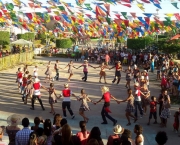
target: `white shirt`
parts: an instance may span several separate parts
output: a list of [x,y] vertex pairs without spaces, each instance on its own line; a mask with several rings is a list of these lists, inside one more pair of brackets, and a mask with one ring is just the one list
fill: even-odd
[[136,56],[134,55],[133,54],[132,58],[135,62],[136,59]]
[[147,60],[148,59],[148,55],[144,55],[144,60]]
[[140,90],[136,90],[135,92],[136,96],[135,97],[135,101],[141,101],[141,96],[137,96],[137,95],[139,91]]
[[68,97],[64,97],[62,94],[63,98],[63,102],[70,102],[71,101],[70,97],[73,93],[70,89],[70,96]]
[[122,56],[120,57],[124,57],[124,53],[122,51],[120,55]]

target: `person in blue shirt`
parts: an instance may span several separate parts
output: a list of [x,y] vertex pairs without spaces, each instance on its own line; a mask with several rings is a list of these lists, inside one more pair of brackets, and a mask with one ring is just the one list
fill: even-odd
[[75,61],[78,61],[79,57],[79,48],[77,44],[74,49],[75,55]]

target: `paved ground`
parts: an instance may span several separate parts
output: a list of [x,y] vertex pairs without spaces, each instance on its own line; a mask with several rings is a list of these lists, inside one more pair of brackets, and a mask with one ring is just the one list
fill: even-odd
[[[15,72],[17,71],[18,65],[16,68],[5,70],[0,72],[0,125],[7,125],[6,120],[9,115],[16,113],[26,117],[30,118],[31,124],[33,123],[33,118],[36,116],[40,116],[44,119],[48,118],[53,119],[53,115],[49,113],[50,109],[48,102],[48,93],[42,90],[42,99],[46,110],[43,112],[38,102],[35,105],[35,111],[30,110],[30,100],[28,101],[28,105],[24,105],[21,100],[21,96],[17,90],[17,86],[15,82]],[[81,82],[82,68],[78,69],[79,70],[74,70],[75,74],[72,79],[70,83],[70,87],[75,94],[79,94],[81,89],[84,88],[91,99],[95,101],[99,100],[101,97],[101,93],[100,88],[103,84],[98,83],[99,81],[99,69],[90,68],[87,82]],[[172,115],[168,122],[168,128],[160,128],[159,125],[160,124],[147,126],[148,114],[141,119],[138,120],[137,123],[142,125],[144,130],[143,133],[145,137],[145,145],[154,145],[156,144],[154,139],[157,131],[163,130],[167,131],[169,137],[169,141],[166,145],[172,144],[177,145],[180,139],[173,131],[172,123],[174,119]],[[101,125],[102,120],[100,113],[103,103],[100,103],[96,105],[90,103],[91,111],[85,112],[90,119],[87,125],[88,130],[95,126],[99,126],[102,134],[102,137],[105,143],[108,137],[112,132],[113,127],[112,122],[108,121],[109,125]],[[114,76],[114,70],[107,70],[107,86],[109,87],[112,94],[119,99],[124,99],[127,97],[125,85],[125,74],[122,74],[122,78],[121,82],[119,86],[110,84]],[[112,113],[111,115],[118,120],[118,124],[132,131],[133,139],[136,135],[133,133],[134,123],[130,126],[126,127],[127,121],[124,114],[125,114],[126,103],[118,104],[112,101],[111,106]],[[76,116],[74,120],[71,119],[68,112],[68,122],[71,126],[74,134],[79,130],[79,123],[82,119],[78,112],[80,103],[73,98],[72,103],[72,108]],[[159,85],[158,87],[159,82],[155,81],[155,74],[150,73],[150,80],[154,80],[150,82],[150,87],[151,95],[158,96],[160,91]],[[55,88],[58,90],[56,94],[60,94],[60,90],[63,90],[63,85],[67,80],[68,75],[66,70],[62,70],[60,73],[60,82],[55,82]],[[40,79],[43,85],[47,87],[50,85],[44,82],[44,73],[47,66],[39,65],[39,73]],[[53,63],[58,58],[48,58],[38,57],[35,61],[47,63],[50,59]],[[62,114],[61,105],[61,99],[59,99],[55,106],[56,113]],[[62,67],[66,66],[70,59],[66,59],[60,58],[60,63]],[[178,110],[178,105],[171,107],[171,113],[174,114],[174,111]],[[29,66],[30,74],[35,66]],[[75,66],[79,66],[81,63],[79,62],[75,62]],[[6,134],[2,140],[8,141]],[[91,65],[97,66],[97,64],[93,64]]]

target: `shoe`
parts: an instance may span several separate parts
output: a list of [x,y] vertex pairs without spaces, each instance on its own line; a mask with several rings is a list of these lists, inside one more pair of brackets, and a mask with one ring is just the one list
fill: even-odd
[[125,126],[130,126],[132,124],[130,123],[129,123]]
[[157,124],[157,121],[156,121],[152,124]]
[[140,118],[144,117],[142,116],[141,114]]
[[65,119],[68,118],[64,116],[63,118]]
[[34,108],[29,108],[32,110],[34,110]]
[[147,123],[147,125],[150,125],[150,123]]
[[117,122],[117,121],[116,119],[113,123],[113,126],[115,126]]
[[42,108],[44,112],[45,109],[46,108]]
[[107,122],[103,122],[100,124],[109,124]]
[[135,122],[139,119],[135,118],[137,119],[134,119],[134,123],[137,123]]
[[73,115],[72,118],[73,120],[75,117],[75,115]]

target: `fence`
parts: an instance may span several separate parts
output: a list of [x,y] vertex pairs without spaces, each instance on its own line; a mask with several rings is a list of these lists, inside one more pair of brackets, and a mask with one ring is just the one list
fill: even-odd
[[15,54],[0,58],[0,70],[6,69],[10,67],[12,67],[18,64],[22,63],[26,63],[28,61],[33,59],[34,53],[32,52],[24,52],[26,53]]

